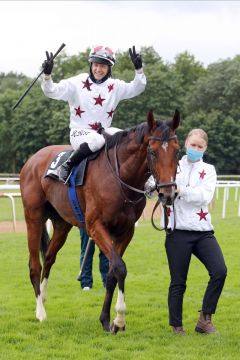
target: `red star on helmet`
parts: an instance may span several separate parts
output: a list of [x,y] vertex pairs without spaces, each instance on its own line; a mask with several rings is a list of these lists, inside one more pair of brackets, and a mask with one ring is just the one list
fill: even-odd
[[93,84],[94,83],[89,83],[91,82],[87,79],[86,81],[82,81],[83,85],[84,83],[83,89],[86,88],[87,88],[88,91],[91,91],[91,88],[90,88]]
[[94,96],[95,101],[96,101],[94,105],[98,105],[102,106],[103,101],[107,100],[103,98],[102,99],[100,93],[99,95],[96,99]]
[[200,176],[200,179],[204,179],[205,174],[206,176],[205,170],[202,170],[202,172],[199,172]]
[[108,86],[108,90],[110,93],[113,89],[114,87],[114,84],[109,84]]
[[108,117],[111,117],[112,119],[114,111],[113,109],[110,111],[106,113],[108,113]]
[[208,213],[209,212],[204,212],[202,209],[201,207],[201,211],[198,213],[196,214],[199,215],[199,221],[203,220],[201,219],[207,220],[206,217],[206,216]]
[[104,47],[102,46],[97,46],[95,47],[94,48],[94,52],[96,52],[102,49]]
[[85,112],[86,111],[81,110],[80,106],[77,107],[79,108],[74,108],[76,112],[76,114],[75,115],[80,117],[81,119],[81,114]]

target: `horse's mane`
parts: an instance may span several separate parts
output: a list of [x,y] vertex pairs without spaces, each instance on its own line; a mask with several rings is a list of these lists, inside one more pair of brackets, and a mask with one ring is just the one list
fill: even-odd
[[113,147],[117,144],[121,143],[126,140],[128,140],[130,135],[133,133],[135,133],[137,138],[137,140],[140,144],[141,143],[144,136],[147,131],[147,123],[145,122],[133,127],[125,129],[116,133],[113,135],[111,135],[105,134],[107,149],[109,149]]
[[[145,122],[137,125],[133,127],[125,129],[116,133],[112,135],[105,134],[107,149],[109,149],[115,146],[116,145],[128,140],[131,134],[135,133],[136,137],[137,143],[141,144],[143,141],[144,137],[148,132],[148,124]],[[170,121],[156,121],[156,127],[163,130],[161,135],[161,139],[163,142],[168,140],[169,136],[170,128]]]

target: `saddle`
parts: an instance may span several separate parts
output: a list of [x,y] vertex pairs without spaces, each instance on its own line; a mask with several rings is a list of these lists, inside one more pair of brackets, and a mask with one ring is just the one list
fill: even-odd
[[[70,203],[73,211],[80,224],[85,222],[85,218],[82,210],[78,201],[76,190],[76,186],[82,186],[84,183],[84,177],[87,165],[88,162],[97,158],[101,150],[100,150],[83,159],[80,163],[72,168],[70,176],[68,183],[68,194]],[[62,163],[66,161],[71,154],[73,150],[69,150],[71,151],[62,152],[57,155],[53,160],[48,169],[44,177],[49,177],[56,180],[60,181],[59,178],[59,170]]]
[[[59,153],[59,154],[55,156],[55,157],[48,168],[44,177],[49,177],[51,178],[59,181],[59,172],[61,164],[65,162],[69,157],[73,151],[74,150],[70,150],[68,151]],[[83,159],[79,164],[73,167],[72,172],[76,172],[75,177],[75,186],[80,186],[84,184],[84,178],[87,165],[88,162],[97,158],[101,150],[99,150]]]

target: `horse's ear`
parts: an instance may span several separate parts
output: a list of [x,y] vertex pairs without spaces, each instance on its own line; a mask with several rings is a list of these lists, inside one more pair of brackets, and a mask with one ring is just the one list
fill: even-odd
[[153,112],[151,109],[148,113],[147,119],[148,125],[150,130],[154,130],[156,127],[156,122],[154,118]]
[[176,130],[178,127],[180,123],[180,111],[179,113],[178,109],[176,109],[173,117],[172,122],[171,128],[174,130]]

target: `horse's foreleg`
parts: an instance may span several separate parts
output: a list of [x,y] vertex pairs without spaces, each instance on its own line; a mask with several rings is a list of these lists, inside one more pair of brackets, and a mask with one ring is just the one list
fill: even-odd
[[110,327],[110,312],[112,301],[114,291],[117,283],[117,279],[116,279],[112,270],[110,270],[107,276],[106,287],[106,294],[102,310],[100,317],[100,320],[102,324],[104,330],[108,332],[111,330]]
[[113,253],[112,260],[113,272],[117,280],[118,286],[118,295],[117,299],[116,308],[117,315],[116,317],[113,321],[111,325],[111,332],[115,334],[116,333],[120,330],[123,331],[125,330],[126,320],[125,321],[126,307],[124,289],[125,279],[127,275],[127,271],[126,266],[124,262],[120,256],[116,253]]
[[[127,272],[125,264],[121,257],[129,241],[125,241],[124,243],[119,243],[117,248],[112,239],[109,233],[106,229],[101,222],[96,220],[91,228],[91,223],[88,228],[90,236],[94,239],[97,244],[102,251],[108,258],[110,262],[110,270],[107,278],[106,289],[106,294],[100,318],[100,320],[105,331],[111,331],[116,334],[119,330],[125,330],[125,316],[126,308],[124,296],[124,285]],[[117,317],[113,321],[112,325],[109,327],[110,321],[110,311],[112,300],[112,297],[117,283],[119,288],[118,295],[118,299],[116,307]]]

